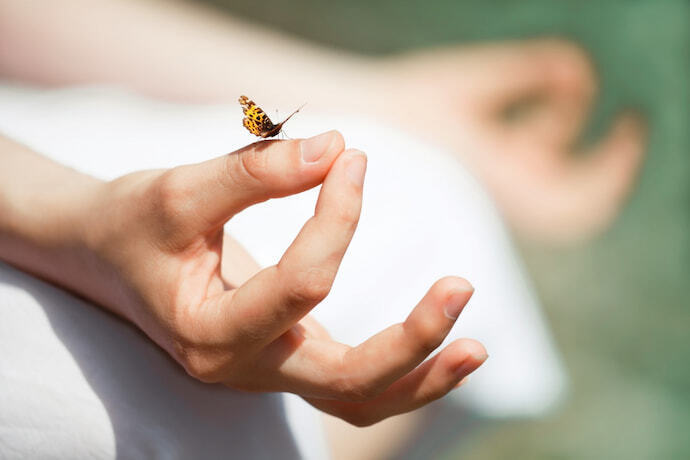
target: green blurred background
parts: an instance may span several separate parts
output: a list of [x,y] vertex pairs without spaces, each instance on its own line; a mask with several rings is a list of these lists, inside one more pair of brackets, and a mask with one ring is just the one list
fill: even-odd
[[651,133],[647,159],[637,188],[616,224],[603,237],[566,249],[522,242],[521,247],[570,373],[572,394],[561,409],[544,419],[473,423],[459,436],[452,436],[456,427],[446,427],[454,445],[426,445],[414,455],[471,459],[519,458],[673,459],[690,458],[690,245],[690,3],[683,1],[495,1],[356,1],[279,0],[247,1],[212,0],[232,14],[335,47],[371,54],[385,54],[434,45],[547,36],[568,37],[582,46],[592,55],[600,74],[601,92],[587,136],[595,137],[606,129],[616,111],[630,107],[641,109],[649,121]]

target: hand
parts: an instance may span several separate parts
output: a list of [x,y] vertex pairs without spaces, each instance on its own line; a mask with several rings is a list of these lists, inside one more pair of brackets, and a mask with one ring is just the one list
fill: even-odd
[[[302,396],[316,407],[358,425],[371,424],[392,415],[412,410],[446,394],[486,359],[484,347],[472,340],[456,340],[427,362],[422,362],[443,341],[474,290],[461,278],[447,277],[435,283],[402,325],[394,325],[354,348],[332,341],[323,327],[306,314],[327,295],[358,222],[367,157],[355,150],[344,150],[344,141],[338,133],[330,132],[308,140],[260,141],[236,152],[203,163],[166,170],[138,172],[102,185],[94,192],[81,220],[86,249],[80,276],[61,282],[133,322],[197,379],[249,391],[288,391]],[[277,264],[254,273],[254,262],[223,232],[223,224],[244,208],[268,199],[300,192],[323,183],[315,211]]]
[[[586,237],[606,228],[614,218],[631,190],[642,162],[645,142],[645,129],[639,117],[630,113],[621,115],[603,140],[577,155],[572,154],[590,109],[596,88],[592,65],[583,51],[574,45],[556,40],[538,40],[531,42],[482,45],[425,52],[396,59],[388,64],[384,86],[373,92],[381,94],[378,102],[370,105],[387,119],[392,118],[431,140],[442,143],[458,153],[481,176],[511,224],[527,236],[562,242]],[[511,123],[506,122],[504,114],[522,103],[532,107]]]
[[[257,101],[272,101],[288,110],[305,102],[322,111],[353,110],[396,122],[456,151],[479,173],[510,223],[527,236],[564,242],[586,237],[607,228],[630,193],[642,161],[646,134],[638,117],[630,114],[619,117],[602,141],[579,155],[571,155],[589,110],[596,88],[592,64],[581,49],[565,41],[543,40],[446,48],[385,60],[335,52],[261,30],[231,19],[209,21],[207,13],[191,5],[168,7],[159,4],[115,2],[95,5],[85,0],[74,0],[36,9],[26,2],[16,1],[4,6],[1,16],[10,27],[0,27],[0,41],[23,52],[0,55],[0,66],[11,78],[42,83],[67,84],[90,82],[116,82],[154,96],[190,101],[226,101],[234,104],[239,93],[248,93]],[[531,101],[534,109],[516,123],[504,124],[501,114],[524,101]],[[68,28],[54,26],[72,18],[79,9],[88,10],[89,19]],[[61,64],[45,65],[54,55],[78,56]],[[96,23],[102,40],[82,40],[93,31]],[[236,62],[246,62],[254,71],[237,73]],[[123,37],[131,41],[134,52],[122,53]],[[281,68],[281,85],[273,84],[274,68]],[[196,65],[180,69],[178,64],[192,57]],[[45,39],[37,43],[32,30],[41,30]],[[252,42],[251,58],[246,55],[246,42]],[[143,40],[156,46],[135,47]]]

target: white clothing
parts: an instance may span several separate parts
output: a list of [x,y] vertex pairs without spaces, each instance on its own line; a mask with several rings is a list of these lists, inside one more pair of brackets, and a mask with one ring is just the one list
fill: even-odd
[[[248,394],[194,381],[161,350],[130,325],[81,299],[0,263],[0,457],[83,458],[298,458],[325,458],[327,450],[316,412],[299,399],[273,394]],[[306,108],[285,126],[291,137],[304,137],[337,127],[344,135],[348,145],[366,151],[369,161],[360,224],[329,297],[313,311],[336,339],[353,345],[395,322],[402,321],[435,280],[446,275],[464,276],[477,290],[447,340],[473,336],[485,345],[491,357],[462,390],[446,399],[491,417],[538,415],[558,401],[566,380],[527,278],[491,201],[456,158],[383,124],[349,117],[310,115]],[[208,159],[254,141],[241,125],[241,110],[235,105],[193,106],[152,101],[111,89],[85,88],[45,91],[0,84],[0,132],[60,162],[107,180],[137,169],[165,167]],[[226,227],[263,266],[275,263],[313,211],[317,189],[252,207],[232,219]]]

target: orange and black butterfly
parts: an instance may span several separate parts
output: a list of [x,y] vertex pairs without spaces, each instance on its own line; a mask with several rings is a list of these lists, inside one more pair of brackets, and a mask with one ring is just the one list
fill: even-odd
[[243,110],[244,115],[243,124],[246,129],[251,133],[262,138],[267,138],[276,136],[281,130],[283,125],[295,114],[300,111],[303,106],[296,110],[284,120],[280,123],[274,125],[273,123],[261,108],[256,105],[253,101],[242,95],[238,100]]

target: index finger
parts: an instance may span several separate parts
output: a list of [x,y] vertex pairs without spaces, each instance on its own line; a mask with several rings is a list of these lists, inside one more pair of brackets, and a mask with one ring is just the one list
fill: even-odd
[[335,161],[325,180],[318,199],[314,216],[308,220],[277,265],[264,269],[236,290],[226,294],[227,298],[222,303],[221,325],[229,335],[229,340],[247,347],[258,349],[273,341],[289,329],[323,299],[329,292],[341,261],[355,231],[361,210],[363,181],[366,168],[366,156],[358,150],[346,150]]

